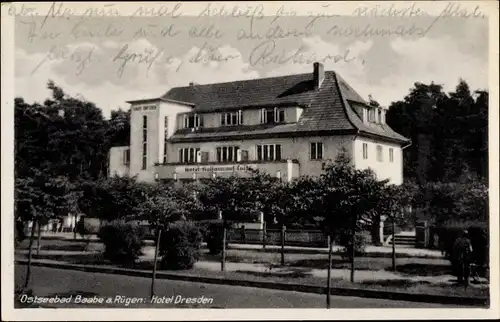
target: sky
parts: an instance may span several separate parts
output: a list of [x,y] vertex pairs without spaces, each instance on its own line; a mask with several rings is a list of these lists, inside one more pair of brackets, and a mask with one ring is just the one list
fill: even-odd
[[[15,95],[29,102],[43,102],[50,94],[46,87],[47,80],[52,80],[69,94],[94,102],[108,117],[111,110],[129,108],[128,100],[159,97],[173,87],[186,86],[191,82],[203,84],[312,72],[314,60],[322,62],[327,70],[337,71],[365,100],[370,95],[386,107],[393,101],[403,99],[415,82],[442,84],[446,91],[453,91],[460,78],[466,79],[472,90],[488,88],[488,20],[481,17],[435,17],[425,13],[415,17],[392,17],[355,14],[340,16],[328,10],[311,13],[303,12],[295,13],[284,6],[273,16],[260,15],[258,6],[238,17],[203,14],[220,9],[220,5],[204,6],[197,16],[183,14],[182,7],[174,10],[172,3],[161,17],[142,16],[88,17],[69,15],[62,17],[48,16],[42,12],[35,16],[16,16],[15,23]],[[225,10],[230,13],[234,8],[227,5]]]

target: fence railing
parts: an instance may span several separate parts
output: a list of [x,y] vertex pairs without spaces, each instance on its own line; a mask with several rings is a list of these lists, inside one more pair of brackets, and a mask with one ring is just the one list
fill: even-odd
[[[327,247],[327,237],[322,231],[304,230],[285,230],[285,245],[290,246],[294,246]],[[264,231],[255,229],[229,229],[227,232],[227,241],[233,243],[258,244],[263,244],[264,240]],[[268,229],[266,232],[266,237],[265,241],[267,245],[281,245],[281,230],[273,229]]]

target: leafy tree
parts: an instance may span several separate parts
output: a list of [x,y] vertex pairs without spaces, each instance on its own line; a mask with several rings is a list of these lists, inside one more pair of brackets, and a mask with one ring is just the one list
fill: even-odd
[[[149,185],[145,184],[141,187],[141,200],[136,209],[138,218],[147,219],[154,230],[156,235],[155,254],[153,265],[153,271],[151,287],[151,298],[154,294],[154,285],[156,273],[157,259],[163,239],[172,237],[172,232],[166,232],[170,229],[170,225],[174,222],[188,218],[201,207],[196,197],[195,198],[193,187],[188,186],[178,187],[168,186],[161,184],[153,184]],[[187,231],[182,229],[185,226],[177,226],[178,236],[182,236]],[[175,258],[182,260],[182,252],[173,257],[172,250],[169,253],[170,259]],[[187,247],[190,251],[194,248],[184,244],[182,246]],[[191,241],[194,239],[187,238],[185,242]],[[196,256],[188,257],[193,260]]]
[[416,83],[404,99],[391,103],[387,116],[387,122],[395,131],[404,135],[412,140],[412,145],[405,150],[404,165],[405,178],[412,180],[419,184],[424,184],[430,181],[441,181],[452,182],[465,171],[471,171],[477,173],[484,179],[487,175],[488,92],[480,89],[473,94],[465,80],[460,80],[454,92],[444,93],[441,86],[433,83],[429,85]]
[[263,187],[262,182],[269,182],[270,176],[256,172],[250,179],[235,175],[228,177],[216,177],[205,182],[198,191],[198,198],[206,211],[220,214],[222,218],[223,231],[221,267],[221,271],[225,269],[225,240],[226,230],[230,222],[239,222],[244,221],[248,214],[263,208],[262,204],[265,199],[263,191],[257,189]]
[[379,201],[377,207],[377,211],[386,215],[387,221],[388,223],[392,224],[392,268],[395,272],[396,268],[395,235],[395,229],[396,225],[405,224],[412,219],[407,216],[408,214],[404,208],[411,205],[413,194],[411,190],[404,186],[400,186],[391,184],[388,185],[384,185],[380,190]]
[[377,204],[379,203],[380,194],[383,183],[378,182],[372,171],[355,169],[350,160],[343,150],[334,162],[327,165],[324,173],[320,178],[317,192],[318,196],[315,207],[316,211],[316,215],[320,218],[320,224],[331,238],[343,243],[346,248],[351,264],[351,281],[354,282],[354,266],[356,233],[366,229],[369,225]]
[[69,183],[66,177],[50,177],[46,173],[40,172],[34,169],[30,177],[24,178],[16,178],[15,183],[15,207],[16,217],[25,222],[30,221],[32,223],[28,255],[28,268],[24,288],[28,286],[30,278],[32,253],[35,231],[38,225],[38,249],[40,246],[40,225],[48,222],[48,220],[62,215],[68,211],[67,195],[69,188]]

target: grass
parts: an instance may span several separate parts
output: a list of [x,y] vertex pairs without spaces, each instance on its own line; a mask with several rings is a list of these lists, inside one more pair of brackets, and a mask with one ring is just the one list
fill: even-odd
[[[397,257],[398,272],[409,275],[430,276],[449,274],[449,261],[442,259],[433,259],[402,257]],[[241,263],[264,264],[272,264],[276,265],[280,263],[281,257],[279,253],[266,253],[259,251],[229,249],[226,254],[226,259],[228,262]],[[287,266],[294,267],[305,267],[317,269],[328,269],[328,260],[326,254],[311,254],[287,253],[285,256],[285,262]],[[385,257],[363,257],[355,257],[355,266],[357,270],[392,270],[392,259]],[[337,254],[332,256],[332,269],[350,269],[350,263],[339,255]],[[220,262],[220,255],[211,255],[204,249],[202,260]]]
[[[450,262],[444,259],[404,257],[400,255],[397,258],[397,271],[403,275],[412,276],[434,276],[450,274]],[[81,262],[78,255],[65,255],[47,254],[44,251],[78,251],[99,252],[103,250],[103,245],[100,243],[92,242],[86,247],[84,242],[69,241],[63,240],[42,240],[42,251],[46,259],[61,260],[68,259],[68,256],[80,263],[84,263],[87,259],[84,253]],[[254,250],[228,249],[226,253],[226,261],[234,263],[243,263],[273,265],[279,265],[281,260],[279,250],[269,249],[264,252],[258,249]],[[327,254],[321,253],[312,254],[310,253],[287,252],[285,255],[285,264],[289,267],[301,267],[313,269],[327,269],[328,265]],[[368,257],[364,256],[355,258],[355,266],[356,270],[392,270],[392,262],[391,258],[383,257]],[[332,255],[332,269],[350,269],[350,263],[337,254]],[[215,255],[209,254],[208,250],[202,248],[202,256],[200,260],[205,261],[216,262],[220,262],[220,254]],[[20,245],[20,249],[26,250],[29,244],[26,240]],[[152,252],[153,246],[145,246],[144,251]],[[36,242],[34,246],[36,250]]]

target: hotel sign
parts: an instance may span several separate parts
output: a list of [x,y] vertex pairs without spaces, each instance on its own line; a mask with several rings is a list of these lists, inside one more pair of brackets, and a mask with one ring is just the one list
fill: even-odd
[[251,169],[257,169],[256,165],[252,164],[237,164],[235,165],[210,165],[190,166],[176,167],[176,172],[179,173],[185,172],[186,173],[201,173],[234,172],[245,172]]

